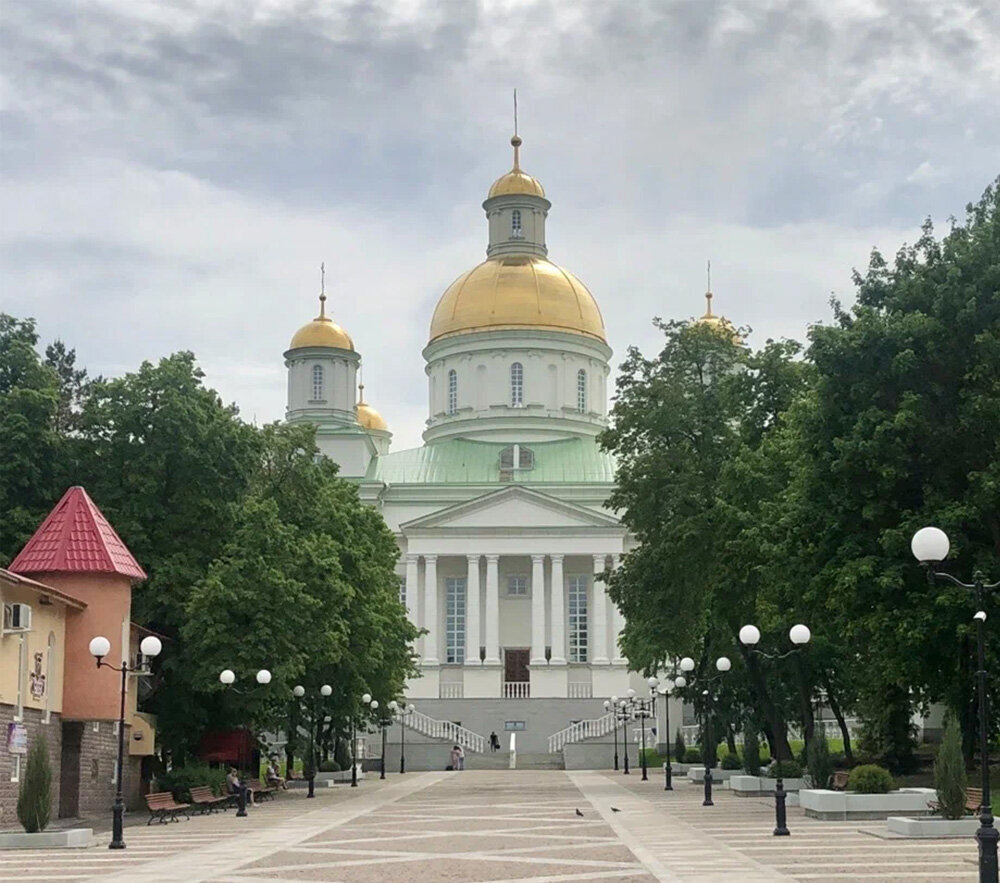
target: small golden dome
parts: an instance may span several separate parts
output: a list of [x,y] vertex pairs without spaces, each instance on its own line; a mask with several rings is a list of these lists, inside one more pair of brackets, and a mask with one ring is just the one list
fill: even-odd
[[348,333],[325,314],[326,294],[320,294],[320,315],[299,329],[293,337],[289,346],[289,350],[311,347],[326,347],[343,349],[353,351],[354,347],[353,342]]
[[430,341],[446,336],[485,330],[529,328],[577,333],[605,341],[605,328],[599,308],[592,294],[575,276],[546,259],[531,255],[511,255],[488,259],[453,282],[440,298],[431,322]]
[[711,304],[713,296],[712,291],[707,291],[705,295],[707,304],[706,313],[701,317],[696,320],[696,324],[706,325],[721,334],[727,337],[737,344],[741,344],[742,341],[733,325],[727,318],[713,314]]
[[358,422],[364,429],[369,430],[388,431],[388,427],[387,423],[377,410],[364,401],[363,394],[364,386],[362,383],[359,387],[359,400],[356,406],[356,413]]
[[511,138],[511,143],[514,148],[514,161],[513,168],[494,182],[489,191],[488,198],[505,195],[522,194],[545,197],[544,189],[538,180],[522,171],[519,166],[519,149],[523,139],[516,135]]

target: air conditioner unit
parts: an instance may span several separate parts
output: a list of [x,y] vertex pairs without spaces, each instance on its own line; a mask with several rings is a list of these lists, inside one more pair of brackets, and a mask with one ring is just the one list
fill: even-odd
[[3,630],[6,632],[26,632],[31,630],[31,608],[28,604],[14,603],[4,605],[4,615]]

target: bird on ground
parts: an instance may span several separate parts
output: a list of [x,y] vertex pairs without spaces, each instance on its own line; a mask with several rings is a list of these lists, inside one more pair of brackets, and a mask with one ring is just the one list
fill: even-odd
[[612,812],[617,813],[621,812],[622,811],[618,808],[613,806],[611,808]]
[[576,816],[581,817],[585,816],[584,815],[577,807],[575,810]]

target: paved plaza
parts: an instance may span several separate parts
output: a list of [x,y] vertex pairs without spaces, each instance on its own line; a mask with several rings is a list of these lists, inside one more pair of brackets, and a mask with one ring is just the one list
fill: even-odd
[[790,838],[772,838],[773,804],[763,800],[738,798],[719,790],[715,808],[701,807],[702,790],[685,782],[665,793],[658,777],[642,784],[636,772],[628,778],[603,772],[524,771],[416,773],[318,791],[315,801],[292,791],[238,819],[232,811],[166,825],[127,827],[125,852],[107,851],[108,834],[100,834],[99,846],[85,850],[11,851],[0,853],[0,881],[106,880],[151,883],[194,883],[198,881],[341,881],[345,883],[434,883],[440,881],[551,883],[558,881],[740,881],[809,881],[926,883],[977,879],[973,840],[918,841],[883,837],[884,823],[821,822],[805,819],[796,807],[789,811]]

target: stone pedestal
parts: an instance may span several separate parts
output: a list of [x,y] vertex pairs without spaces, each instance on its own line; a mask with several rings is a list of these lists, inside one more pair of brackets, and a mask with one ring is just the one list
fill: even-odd
[[464,679],[463,698],[468,699],[478,698],[495,699],[501,696],[503,670],[501,665],[468,666],[464,672]]

